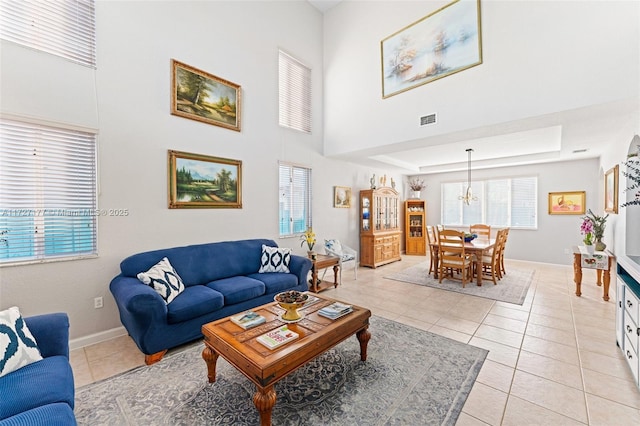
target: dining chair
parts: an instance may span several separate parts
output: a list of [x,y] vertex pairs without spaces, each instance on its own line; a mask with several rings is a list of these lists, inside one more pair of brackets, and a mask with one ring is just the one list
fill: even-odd
[[490,239],[491,231],[491,227],[490,225],[480,224],[475,224],[470,226],[470,233],[475,234],[477,234],[478,238],[483,239]]
[[489,253],[482,255],[482,270],[476,272],[490,278],[495,285],[498,285],[496,280],[502,278],[500,262],[500,256],[504,239],[504,229],[497,231],[495,244]]
[[433,273],[433,272],[437,271],[439,266],[436,264],[435,251],[439,249],[431,244],[436,244],[438,240],[437,239],[436,232],[433,226],[427,224],[426,231],[427,243],[429,247],[430,259],[430,263],[429,274]]
[[444,227],[445,226],[441,224],[437,224],[436,227],[437,232],[439,232],[445,229]]
[[472,268],[474,261],[473,257],[465,253],[465,244],[464,237],[465,233],[460,231],[450,229],[446,229],[438,233],[439,261],[439,283],[446,276],[456,279],[455,273],[459,271],[461,275],[462,286],[465,287],[466,283],[472,281],[473,277]]
[[504,264],[504,253],[509,232],[510,228],[504,228],[503,240],[501,249],[499,257],[500,269],[500,275],[502,278],[502,275],[506,274],[506,270]]
[[[340,284],[342,284],[342,275],[343,265],[349,262],[353,262],[354,274],[354,279],[357,280],[358,258],[358,254],[356,250],[347,246],[336,239],[325,240],[325,244],[324,248],[326,253],[333,256],[336,256],[340,258],[339,267],[339,272]],[[324,277],[325,270],[322,277]]]

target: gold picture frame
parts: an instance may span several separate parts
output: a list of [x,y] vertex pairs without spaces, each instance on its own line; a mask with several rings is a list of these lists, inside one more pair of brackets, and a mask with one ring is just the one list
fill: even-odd
[[608,170],[605,174],[604,203],[605,203],[604,212],[618,214],[618,186],[619,166],[615,165],[614,167]]
[[586,191],[567,191],[563,192],[548,192],[548,211],[549,215],[578,215],[585,214],[586,196]]
[[188,208],[242,208],[242,161],[170,150],[168,156],[169,189],[169,209]]
[[171,114],[237,131],[241,131],[241,86],[176,60],[172,58],[171,63]]
[[386,98],[473,67],[482,64],[482,49],[480,0],[455,0],[380,41],[381,56],[382,97]]
[[351,187],[335,186],[334,189],[334,208],[351,208],[351,202],[352,192]]

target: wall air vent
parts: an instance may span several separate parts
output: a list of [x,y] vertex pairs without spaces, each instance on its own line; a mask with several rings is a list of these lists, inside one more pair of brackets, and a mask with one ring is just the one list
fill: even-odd
[[572,151],[573,154],[583,153],[587,151],[587,149],[577,149]]
[[435,113],[420,117],[420,126],[422,126],[434,124],[436,123],[436,113]]

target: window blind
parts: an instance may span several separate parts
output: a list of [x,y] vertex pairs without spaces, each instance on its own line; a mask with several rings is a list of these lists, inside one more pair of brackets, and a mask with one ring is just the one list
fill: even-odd
[[60,0],[54,1],[32,0],[0,0],[0,38],[32,48],[60,56],[81,64],[95,68],[96,64],[95,21],[95,7],[94,0]]
[[0,263],[45,259],[54,257],[96,254],[96,217],[99,213],[96,209],[96,134],[4,119],[0,119]]
[[460,182],[442,183],[441,188],[441,216],[443,224],[450,225],[465,226],[477,223],[484,223],[492,226],[531,229],[537,228],[537,177],[518,177],[514,178],[496,179],[472,182],[472,193],[479,199],[468,205],[464,204],[458,197],[463,194],[466,189],[467,182]]
[[311,133],[311,69],[296,59],[280,50],[279,53],[279,125],[307,133]]
[[286,163],[279,163],[279,233],[280,237],[292,236],[303,233],[307,228],[312,226],[311,203],[311,169]]

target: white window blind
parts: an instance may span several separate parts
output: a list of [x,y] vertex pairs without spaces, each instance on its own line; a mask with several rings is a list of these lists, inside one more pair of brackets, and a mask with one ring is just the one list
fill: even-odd
[[311,69],[296,59],[280,50],[279,53],[279,125],[307,133],[311,133]]
[[66,58],[78,63],[95,68],[96,64],[95,31],[95,9],[94,0],[0,0],[0,38]]
[[498,227],[509,227],[525,229],[537,229],[537,177],[518,177],[516,178],[496,179],[472,182],[472,193],[479,199],[467,205],[458,198],[466,192],[467,182],[442,183],[441,188],[441,216],[443,225],[466,226],[478,223],[483,223]]
[[96,250],[96,188],[96,134],[10,120],[0,119],[0,263],[6,263],[95,254]]
[[286,163],[279,163],[279,233],[280,237],[292,236],[303,233],[307,228],[312,226],[311,201],[311,169]]

